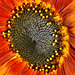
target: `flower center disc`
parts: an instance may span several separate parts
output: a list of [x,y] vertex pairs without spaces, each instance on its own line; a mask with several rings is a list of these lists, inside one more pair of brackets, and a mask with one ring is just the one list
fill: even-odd
[[[51,8],[47,8],[43,5],[42,7],[42,3],[38,4],[34,3],[29,3],[25,5],[25,4],[14,9],[15,13],[13,15],[12,19],[10,19],[11,23],[11,27],[10,29],[8,28],[9,31],[11,31],[10,37],[8,34],[8,38],[12,41],[10,41],[13,45],[13,49],[15,48],[17,53],[17,49],[18,51],[18,52],[21,56],[21,57],[27,61],[28,61],[32,68],[40,70],[45,69],[45,72],[47,68],[48,70],[47,69],[48,73],[51,69],[51,71],[57,68],[58,66],[58,60],[57,62],[58,57],[60,57],[62,53],[61,54],[60,46],[62,49],[61,40],[62,37],[60,32],[59,34],[60,31],[60,27],[62,26],[62,23],[58,23],[60,22],[60,20],[57,22],[52,18],[55,17],[55,10],[54,12]],[[8,26],[10,24],[9,22]],[[15,20],[12,20],[13,19]]]

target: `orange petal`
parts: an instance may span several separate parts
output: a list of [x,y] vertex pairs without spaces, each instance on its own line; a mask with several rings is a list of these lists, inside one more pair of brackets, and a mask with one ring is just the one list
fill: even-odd
[[36,70],[32,72],[31,75],[38,75],[38,71]]
[[62,72],[62,68],[61,70],[62,64],[57,70],[57,75],[63,75]]
[[71,37],[69,37],[69,41],[71,45],[75,48],[75,38]]
[[29,69],[23,74],[25,75],[29,75],[35,70],[33,69]]
[[6,26],[8,24],[5,22],[0,22],[0,26]]
[[63,1],[64,0],[57,0],[55,7],[56,11],[58,11],[59,12],[61,8]]
[[40,75],[44,75],[44,71],[40,71],[39,74]]
[[0,59],[0,65],[1,65],[9,60],[16,55],[11,52],[10,52],[8,53],[1,58]]
[[[60,16],[62,16],[62,18],[66,18],[65,17],[67,18],[70,17],[68,14],[72,12],[75,8],[75,0],[72,0],[72,2],[67,5],[60,13]],[[71,19],[68,21],[67,22],[69,25],[69,22]],[[69,16],[67,17],[65,16],[67,15]],[[64,1],[65,2],[67,0]],[[65,19],[64,21],[66,21]],[[67,1],[67,2],[68,2],[69,1]],[[72,13],[72,15],[73,15],[73,14]],[[70,1],[71,1],[71,0],[70,0]]]
[[8,7],[9,3],[7,6],[7,4],[4,0],[0,0],[0,8],[1,6],[6,8],[6,9],[11,11],[11,7],[9,5]]
[[54,5],[55,7],[55,5],[57,1],[58,0],[50,0],[50,4],[53,6]]
[[[64,64],[64,68],[65,72],[66,75],[74,75],[75,71],[75,68],[73,69],[71,68],[75,67],[75,66],[74,64],[72,67],[72,62],[71,64],[67,58],[65,58],[65,60],[63,64]],[[70,59],[70,61],[71,61],[71,60]]]
[[26,62],[24,62],[21,67],[16,74],[19,75],[21,75],[23,70],[24,68],[25,70]]
[[20,61],[17,62],[9,68],[9,71],[8,69],[6,75],[14,75],[20,67],[22,64],[20,57],[18,60]]
[[23,74],[28,70],[29,64],[27,63],[25,63],[25,66],[21,73],[22,74]]
[[10,60],[10,61],[3,64],[0,68],[0,73],[1,75],[5,75],[5,74],[12,65],[16,63],[16,62],[20,59],[16,58],[12,60]]
[[61,10],[65,9],[65,7],[66,7],[74,0],[63,0],[62,7],[61,5]]
[[4,3],[8,4],[9,7],[11,7],[11,9],[14,9],[14,5],[12,4],[11,0],[3,0],[4,2],[2,3],[6,2]]
[[69,52],[71,55],[71,56],[75,58],[75,50],[71,47],[70,46]]

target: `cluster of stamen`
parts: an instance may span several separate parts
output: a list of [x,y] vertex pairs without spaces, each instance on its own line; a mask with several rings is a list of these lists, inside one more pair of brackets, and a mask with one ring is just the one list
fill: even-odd
[[[29,14],[31,11],[35,11],[34,12],[32,15],[35,13],[36,15],[38,13],[42,20],[43,19],[48,19],[47,23],[45,24],[46,26],[47,27],[51,25],[53,24],[51,23],[57,24],[55,25],[59,27],[55,27],[58,29],[54,29],[53,32],[52,31],[50,35],[52,35],[50,36],[54,38],[52,44],[51,42],[51,46],[55,49],[51,52],[53,53],[47,58],[46,58],[45,62],[46,60],[46,64],[42,64],[42,65],[31,63],[29,61],[30,67],[28,68],[33,69],[41,71],[44,71],[45,73],[46,74],[55,70],[59,67],[59,62],[58,61],[62,54],[63,54],[63,49],[67,46],[65,45],[67,44],[63,43],[63,39],[66,43],[67,41],[68,35],[66,31],[64,32],[63,26],[65,29],[67,27],[64,27],[61,22],[61,19],[59,19],[59,16],[55,14],[55,11],[51,8],[47,8],[43,5],[41,4],[43,3],[38,4],[34,3],[27,3],[29,4],[24,4],[18,7],[15,7],[14,11],[13,9],[12,11],[13,15],[12,13],[12,18],[10,18],[7,22],[7,31],[3,32],[3,36],[4,38],[8,38],[8,40],[10,43],[10,45],[13,51],[15,50],[15,52],[19,53],[19,49],[18,51],[17,48],[15,48],[13,40],[14,40],[11,35],[12,35],[13,26],[12,25],[14,24],[14,20],[17,19],[19,19],[21,16],[20,15],[27,11]],[[34,26],[31,26],[30,31],[33,32]],[[40,24],[39,26],[38,24],[38,28],[41,28]],[[66,35],[67,37],[65,40]],[[55,48],[56,45],[56,50]]]

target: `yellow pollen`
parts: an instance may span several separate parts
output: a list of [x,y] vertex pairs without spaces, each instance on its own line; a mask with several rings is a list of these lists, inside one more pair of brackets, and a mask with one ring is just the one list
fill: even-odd
[[27,10],[30,11],[29,7]]
[[49,59],[47,59],[47,62],[49,62]]
[[22,7],[22,12],[24,10]]
[[5,32],[2,32],[2,34],[5,34]]
[[33,66],[33,64],[30,65]]
[[10,36],[10,33],[6,34],[9,36]]
[[12,47],[14,47],[13,43],[11,46]]
[[54,30],[54,32],[57,32],[57,30]]
[[41,70],[44,71],[44,68]]
[[57,53],[57,50],[55,50],[55,53]]
[[11,23],[9,20],[8,23]]
[[57,42],[57,39],[55,39],[55,42]]
[[41,16],[43,16],[42,12],[40,15]]
[[38,67],[35,67],[35,69],[38,69]]
[[51,25],[51,22],[49,22],[49,25]]
[[18,13],[15,14],[18,16]]
[[8,27],[11,28],[10,24],[8,24]]
[[39,10],[39,13],[41,13],[41,10]]
[[22,4],[20,7],[23,8]]
[[44,66],[47,67],[47,65]]
[[12,40],[8,39],[9,42]]
[[59,49],[62,50],[61,46]]
[[13,20],[14,19],[17,17],[13,16]]
[[48,26],[49,26],[49,23],[45,24]]
[[52,59],[54,56],[55,55],[52,55]]
[[16,11],[12,10],[12,14],[13,13]]
[[44,70],[47,72],[48,70],[49,69]]
[[39,71],[42,71],[40,68]]
[[51,25],[51,22],[50,22],[46,24],[47,26]]
[[53,47],[55,44],[56,43],[52,43]]
[[52,65],[53,68],[56,66]]
[[50,66],[47,67],[50,69]]
[[47,8],[45,11],[46,12],[48,12]]
[[10,33],[10,30],[8,30],[8,33]]
[[35,10],[35,8],[32,9]]
[[57,33],[55,36],[56,37],[58,37]]
[[56,72],[56,70],[53,70],[53,72]]
[[50,16],[52,16],[52,13],[49,13]]
[[17,17],[19,18],[21,16],[18,15]]
[[53,38],[55,35],[56,34],[52,34]]
[[35,10],[35,13],[37,13],[37,10]]
[[50,59],[51,60],[52,60],[51,56]]
[[29,68],[32,69],[32,67]]
[[17,50],[16,52],[18,53],[20,51]]
[[30,4],[31,7],[34,5]]
[[48,15],[46,15],[46,18],[48,18]]
[[45,18],[45,16],[42,16],[42,18]]
[[58,55],[58,53],[55,54]]
[[6,36],[7,35],[4,35],[4,39]]
[[17,10],[19,10],[19,7],[16,7]]
[[34,7],[37,8],[37,5]]

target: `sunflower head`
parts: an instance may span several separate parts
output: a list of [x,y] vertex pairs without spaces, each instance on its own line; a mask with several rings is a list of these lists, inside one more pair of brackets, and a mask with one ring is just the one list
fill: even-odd
[[[56,73],[59,68],[61,68],[65,59],[63,58],[68,58],[69,54],[70,56],[69,52],[70,46],[71,48],[69,41],[70,37],[68,31],[68,26],[64,25],[64,21],[63,17],[65,17],[61,15],[61,13],[63,10],[62,8],[59,12],[59,8],[58,6],[55,6],[54,2],[59,3],[60,0],[56,2],[55,0],[52,1],[48,0],[43,1],[39,0],[40,1],[34,0],[36,1],[30,0],[19,0],[19,2],[11,0],[7,2],[11,4],[9,5],[13,5],[9,8],[9,14],[11,15],[7,15],[8,18],[6,19],[3,17],[6,23],[5,26],[5,30],[1,31],[2,38],[7,40],[6,41],[9,49],[9,52],[13,52],[11,53],[15,55],[15,57],[11,58],[11,60],[9,62],[12,60],[17,58],[17,59],[21,61],[19,62],[26,66],[27,64],[26,70],[31,70],[29,72],[33,70],[43,74],[50,74]],[[8,75],[12,73],[7,72]],[[3,0],[2,3],[7,1],[5,1]],[[10,9],[11,7],[13,9]],[[58,7],[58,9],[56,8]],[[23,68],[25,68],[24,66]],[[28,74],[29,75],[28,73],[26,75]]]

